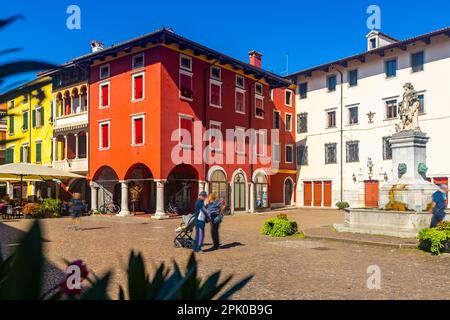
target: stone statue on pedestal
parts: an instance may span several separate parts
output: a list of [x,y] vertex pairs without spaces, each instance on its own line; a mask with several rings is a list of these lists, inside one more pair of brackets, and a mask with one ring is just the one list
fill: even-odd
[[396,125],[396,129],[397,133],[401,132],[410,131],[415,131],[420,132],[419,121],[420,105],[420,101],[417,93],[411,83],[406,83],[403,87],[405,91],[403,97],[402,102],[399,103],[399,112],[401,123]]

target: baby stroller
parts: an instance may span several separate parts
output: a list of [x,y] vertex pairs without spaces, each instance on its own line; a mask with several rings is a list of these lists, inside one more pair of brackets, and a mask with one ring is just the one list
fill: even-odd
[[187,214],[189,215],[184,215],[182,218],[183,222],[180,226],[180,227],[175,230],[177,234],[174,240],[174,246],[177,248],[183,248],[192,249],[194,246],[194,240],[192,237],[193,230],[195,225],[195,216],[192,214]]

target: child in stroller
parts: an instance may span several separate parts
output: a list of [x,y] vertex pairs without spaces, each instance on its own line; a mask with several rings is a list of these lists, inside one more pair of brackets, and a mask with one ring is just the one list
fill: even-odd
[[192,237],[193,230],[195,226],[195,216],[192,214],[187,214],[182,217],[182,222],[178,228],[175,231],[177,234],[174,240],[174,246],[177,248],[183,248],[192,249],[194,245],[194,240]]

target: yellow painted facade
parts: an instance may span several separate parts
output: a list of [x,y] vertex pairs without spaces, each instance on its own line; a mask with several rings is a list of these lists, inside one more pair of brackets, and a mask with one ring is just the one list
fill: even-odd
[[[7,107],[7,124],[6,147],[6,163],[28,162],[34,164],[39,164],[48,166],[52,166],[52,139],[53,135],[52,114],[52,86],[50,77],[43,77],[32,81],[24,85],[9,93],[6,101]],[[28,187],[27,195],[32,195],[32,188]]]

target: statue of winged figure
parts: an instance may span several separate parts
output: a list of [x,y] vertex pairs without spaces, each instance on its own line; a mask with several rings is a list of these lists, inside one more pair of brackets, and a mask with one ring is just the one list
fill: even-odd
[[406,83],[403,87],[405,91],[403,95],[403,100],[399,104],[399,113],[401,122],[396,125],[396,132],[415,131],[421,131],[419,126],[420,101],[416,91],[411,83]]

